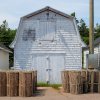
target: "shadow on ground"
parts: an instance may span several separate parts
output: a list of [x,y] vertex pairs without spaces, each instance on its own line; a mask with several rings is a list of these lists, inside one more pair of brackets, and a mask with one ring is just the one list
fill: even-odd
[[37,97],[41,96],[45,96],[45,94],[47,90],[48,89],[38,88],[36,92],[35,92],[33,96],[39,96]]

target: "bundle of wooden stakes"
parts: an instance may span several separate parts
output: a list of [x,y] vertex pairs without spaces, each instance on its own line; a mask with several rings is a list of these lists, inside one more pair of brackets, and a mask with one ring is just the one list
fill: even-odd
[[9,72],[7,72],[7,96],[19,96],[19,72],[11,71]]
[[24,97],[22,96],[29,97],[34,95],[32,94],[36,91],[37,87],[37,72],[35,71],[1,71],[0,74],[0,96],[12,96],[10,97],[15,96],[20,96]]
[[37,87],[36,89],[37,85],[36,87],[37,80],[36,82],[37,78],[36,80],[36,72],[20,72],[19,75],[20,76],[19,79],[19,96],[28,96],[28,97],[33,95],[33,92],[36,91]]
[[0,71],[0,96],[7,96],[7,81],[6,72]]
[[82,70],[84,71],[62,71],[62,75],[61,73],[62,79],[62,83],[64,91],[64,92],[74,94],[79,94],[92,92],[91,93],[97,92],[95,93],[100,93],[100,72],[98,71]]

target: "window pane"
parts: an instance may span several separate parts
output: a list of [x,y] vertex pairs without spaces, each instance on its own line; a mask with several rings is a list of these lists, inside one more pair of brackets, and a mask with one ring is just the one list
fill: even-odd
[[24,41],[29,40],[34,40],[35,41],[36,32],[34,28],[34,30],[28,29],[30,30],[24,30],[23,37],[23,39]]
[[27,30],[24,30],[23,35],[23,40],[26,41],[27,41],[28,37]]

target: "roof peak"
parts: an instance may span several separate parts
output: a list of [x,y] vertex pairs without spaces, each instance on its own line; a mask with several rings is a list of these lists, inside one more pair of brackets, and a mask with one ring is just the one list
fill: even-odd
[[47,6],[43,8],[34,12],[24,16],[21,18],[29,18],[33,16],[43,12],[47,10],[49,10],[63,16],[69,18],[75,18],[73,17],[72,16],[62,12],[53,8],[49,6]]
[[52,8],[50,6],[46,6],[45,8]]

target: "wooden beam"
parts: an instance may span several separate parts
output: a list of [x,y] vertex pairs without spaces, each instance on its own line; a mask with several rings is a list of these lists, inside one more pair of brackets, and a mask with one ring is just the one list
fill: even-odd
[[[89,17],[90,20],[89,25],[90,23],[89,28],[89,54],[94,54],[94,0],[90,0],[90,8],[89,6],[90,10],[89,13],[90,11],[90,19]],[[89,69],[94,69],[93,65],[89,65],[88,68]]]

